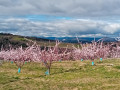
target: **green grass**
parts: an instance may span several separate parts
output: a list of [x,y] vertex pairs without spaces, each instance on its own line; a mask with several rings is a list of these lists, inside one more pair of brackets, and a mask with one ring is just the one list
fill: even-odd
[[21,71],[22,72],[18,74],[17,71],[18,67],[14,64],[9,63],[11,62],[6,62],[1,65],[3,66],[0,66],[0,90],[119,90],[120,86],[120,59],[109,59],[107,60],[103,60],[102,62],[98,60],[95,61],[95,65],[93,66],[91,65],[91,61],[70,61],[54,62],[52,65],[51,71],[51,75],[46,76],[45,73],[45,72],[47,69],[39,63],[33,63],[33,62],[25,64],[22,68]]
[[17,37],[14,36],[13,40],[19,41],[23,41],[27,42],[27,40],[22,37],[19,37],[15,36]]

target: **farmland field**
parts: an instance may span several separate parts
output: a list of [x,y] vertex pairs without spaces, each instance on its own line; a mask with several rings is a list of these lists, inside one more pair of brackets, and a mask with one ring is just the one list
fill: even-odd
[[99,60],[95,60],[95,65],[93,66],[90,64],[93,63],[89,60],[83,61],[67,61],[57,62],[53,62],[50,75],[45,75],[45,71],[47,70],[42,64],[33,62],[29,62],[22,67],[21,72],[22,73],[17,73],[17,67],[13,62],[13,64],[9,62],[4,62],[0,67],[0,90],[119,90],[120,86],[120,59],[109,59],[101,61]]

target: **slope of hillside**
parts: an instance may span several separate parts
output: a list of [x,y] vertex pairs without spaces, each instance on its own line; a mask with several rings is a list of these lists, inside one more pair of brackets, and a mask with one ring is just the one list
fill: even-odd
[[[48,46],[46,47],[50,46],[54,46],[55,44],[55,40],[45,39],[46,38],[33,37],[23,36],[10,34],[8,33],[0,33],[0,49],[2,47],[6,49],[7,49],[11,46],[15,48],[20,46],[27,47],[29,45],[31,45],[35,42],[42,47]],[[66,48],[68,45],[68,48],[72,48],[73,45],[78,46],[78,43],[73,43],[75,44],[71,43],[67,43],[61,42],[61,45],[60,43],[59,47],[64,48]]]
[[21,46],[25,47],[29,46],[27,45],[33,42],[30,41],[35,41],[40,43],[40,42],[44,43],[42,42],[48,42],[49,41],[53,42],[54,40],[43,39],[41,38],[32,37],[28,37],[16,35],[11,34],[7,33],[0,33],[0,47],[7,48],[11,45],[11,46],[16,47]]

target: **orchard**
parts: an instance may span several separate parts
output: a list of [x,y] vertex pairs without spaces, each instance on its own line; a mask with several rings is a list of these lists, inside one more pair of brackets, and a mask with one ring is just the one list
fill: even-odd
[[18,47],[20,48],[12,48],[12,47],[8,50],[1,49],[0,54],[0,59],[1,59],[0,63],[1,65],[3,61],[5,62],[9,62],[13,63],[14,62],[18,68],[18,73],[20,73],[22,68],[25,63],[30,62],[34,62],[41,63],[45,66],[47,70],[45,74],[48,75],[50,75],[50,70],[52,66],[52,63],[59,61],[66,61],[67,59],[68,63],[71,59],[74,60],[82,60],[80,61],[89,60],[93,62],[90,64],[94,65],[95,64],[94,61],[99,59],[101,61],[108,58],[119,58],[120,56],[120,47],[117,43],[115,48],[114,46],[113,48],[112,44],[105,44],[101,41],[102,42],[97,42],[93,41],[92,43],[88,44],[82,44],[78,45],[81,47],[77,47],[73,46],[74,47],[69,50],[68,50],[67,46],[66,49],[61,49],[60,50],[59,45],[61,42],[57,41],[56,42],[55,46],[51,47],[44,47],[44,49],[43,49],[38,45],[35,42],[33,45],[26,48]]
[[[120,59],[119,61],[120,55],[120,49],[119,42],[115,43],[105,43],[101,41],[94,41],[91,43],[81,44],[80,42],[78,46],[72,46],[72,48],[68,48],[68,46],[64,48],[61,48],[60,45],[63,42],[56,41],[55,45],[53,46],[42,47],[34,42],[33,45],[28,45],[30,46],[26,48],[20,47],[16,48],[12,47],[11,45],[9,49],[7,49],[1,48],[0,55],[0,89],[4,89],[7,90],[11,89],[16,90],[14,89],[20,90],[18,89],[29,90],[57,90],[55,89],[62,90],[80,90],[89,90],[95,89],[99,90],[110,89],[112,84],[113,85],[112,89],[114,89],[118,90],[120,81],[119,82],[120,76],[119,70],[120,68]],[[107,84],[108,86],[105,85]]]

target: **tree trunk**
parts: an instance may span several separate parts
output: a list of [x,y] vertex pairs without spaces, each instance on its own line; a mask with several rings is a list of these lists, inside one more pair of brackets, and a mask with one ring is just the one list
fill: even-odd
[[48,68],[49,76],[50,74],[50,68]]

